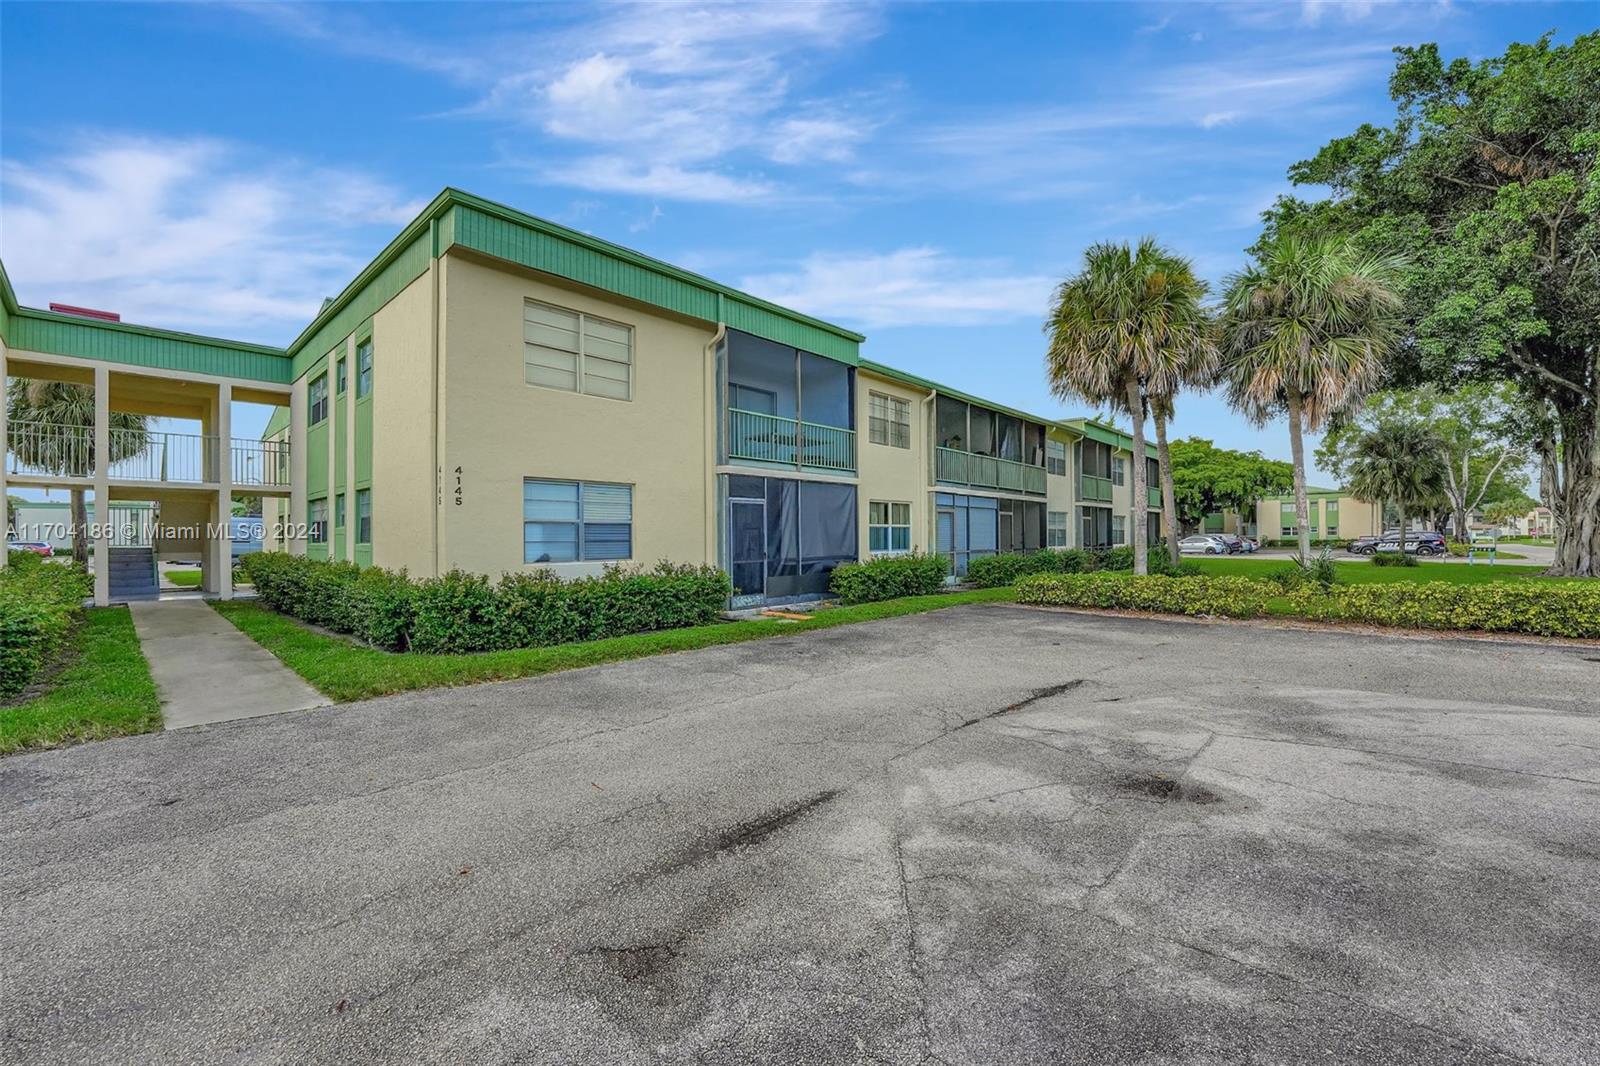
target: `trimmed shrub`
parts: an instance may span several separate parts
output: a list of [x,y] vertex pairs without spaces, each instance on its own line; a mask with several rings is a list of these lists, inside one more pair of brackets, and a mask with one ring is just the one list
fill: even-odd
[[1188,559],[1181,559],[1174,565],[1163,544],[1149,549],[1147,553],[1147,568],[1149,574],[1182,577],[1198,576],[1204,574],[1204,569],[1198,562]]
[[[843,564],[836,567],[831,574],[830,588],[846,605],[881,601],[906,596],[936,594],[943,588],[950,566],[948,558],[941,555],[915,552],[906,555],[881,557],[864,562]],[[993,561],[993,557],[974,561],[972,565]]]
[[1272,568],[1265,573],[1264,579],[1274,584],[1281,593],[1288,593],[1305,585],[1308,579],[1307,571],[1297,562],[1288,562]]
[[353,634],[378,647],[427,653],[460,653],[564,643],[659,629],[708,624],[717,618],[731,593],[730,579],[717,568],[661,563],[649,570],[609,567],[600,576],[564,581],[548,570],[506,575],[495,585],[487,577],[456,570],[432,580],[414,582],[405,573],[274,552],[246,555],[240,565],[263,606],[336,631]]
[[1268,600],[1280,592],[1277,586],[1269,582],[1237,577],[1124,576],[1115,574],[1034,574],[1021,579],[1016,583],[1018,603],[1051,606],[1071,606],[1150,611],[1191,615],[1218,615],[1252,619],[1266,613]]
[[1079,573],[1096,569],[1098,561],[1092,553],[1079,549],[1047,549],[1029,553],[1009,553],[975,558],[969,563],[966,580],[979,587],[997,587],[1014,584],[1019,577],[1032,573]]
[[1133,571],[1134,550],[1129,544],[1110,548],[1091,549],[1097,563],[1095,569],[1109,571]]
[[1348,621],[1419,628],[1497,631],[1580,638],[1600,638],[1600,582],[1563,583],[1524,579],[1470,584],[1443,582],[1409,582],[1336,586],[1325,591],[1309,587],[1292,594],[1291,602],[1298,613],[1317,620]]
[[1371,565],[1379,567],[1413,567],[1421,565],[1415,555],[1397,551],[1395,552],[1375,552],[1370,559]]
[[0,575],[0,698],[9,698],[22,691],[60,648],[64,638],[81,615],[84,599],[92,593],[92,584],[86,572],[77,566],[48,563],[30,552],[9,552],[7,569]]

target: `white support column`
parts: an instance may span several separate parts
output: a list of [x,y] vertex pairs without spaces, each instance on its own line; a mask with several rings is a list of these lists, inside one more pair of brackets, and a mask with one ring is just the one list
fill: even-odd
[[94,397],[95,409],[93,478],[95,502],[95,535],[93,549],[93,576],[94,600],[96,607],[110,604],[110,566],[109,431],[109,369],[102,365],[94,368]]
[[225,382],[218,385],[217,411],[214,423],[217,442],[217,477],[218,481],[217,504],[219,536],[212,538],[216,563],[216,581],[215,594],[219,599],[230,600],[233,595],[233,581],[231,528],[233,484],[232,478],[231,427],[231,384]]

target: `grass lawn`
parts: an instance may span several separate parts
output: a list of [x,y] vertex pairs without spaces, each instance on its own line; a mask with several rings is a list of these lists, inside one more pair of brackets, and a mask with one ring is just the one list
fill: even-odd
[[48,690],[24,702],[0,706],[0,753],[154,731],[162,728],[158,694],[139,646],[128,608],[114,607],[87,610],[82,626],[71,637],[73,657],[61,672],[50,680]]
[[[1544,566],[1497,563],[1492,565],[1437,562],[1423,562],[1415,567],[1380,567],[1363,558],[1359,561],[1339,561],[1338,568],[1339,581],[1350,584],[1425,581],[1445,581],[1455,583],[1480,583],[1497,580],[1539,578],[1543,580],[1580,581],[1585,579],[1542,578]],[[1291,564],[1289,560],[1234,557],[1189,557],[1197,561],[1207,575],[1265,578],[1270,571]]]
[[847,624],[926,612],[947,607],[1015,599],[1010,587],[907,598],[866,605],[821,609],[809,620],[758,619],[631,635],[591,642],[465,655],[394,654],[367,647],[343,637],[319,633],[292,619],[246,601],[213,602],[213,607],[329,698],[341,702],[415,689],[511,679],[667,653],[788,635]]
[[167,570],[162,574],[162,578],[173,585],[180,587],[199,587],[203,576],[199,569],[193,570]]

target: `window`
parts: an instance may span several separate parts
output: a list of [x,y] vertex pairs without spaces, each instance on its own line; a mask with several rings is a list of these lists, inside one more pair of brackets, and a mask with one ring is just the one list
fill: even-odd
[[1112,481],[1115,486],[1123,486],[1125,483],[1126,471],[1126,465],[1124,457],[1120,456],[1112,456]]
[[308,425],[315,425],[325,420],[328,414],[328,387],[326,375],[318,375],[309,382],[308,390],[309,408],[309,416]]
[[1053,548],[1068,546],[1068,512],[1050,511],[1047,516],[1047,546]]
[[[1060,441],[1050,440],[1045,443],[1045,463],[1048,474],[1065,476],[1067,472],[1066,444]],[[1065,513],[1061,512],[1063,523],[1065,522]]]
[[370,338],[357,345],[357,361],[356,394],[358,399],[370,394],[372,386],[373,362],[373,343]]
[[1335,538],[1338,534],[1339,522],[1339,501],[1335,499],[1329,499],[1324,503],[1326,522],[1326,536]]
[[340,493],[335,496],[334,529],[343,529],[346,525],[346,497],[344,493]]
[[327,543],[327,502],[326,498],[308,500],[308,530],[310,543],[323,544]]
[[1280,504],[1280,520],[1281,536],[1288,537],[1298,535],[1298,527],[1296,505],[1292,502]]
[[346,390],[346,359],[341,358],[337,361],[336,368],[336,393],[341,396],[345,394]]
[[358,543],[365,544],[371,544],[371,489],[358,489],[356,493],[356,538]]
[[1126,545],[1126,516],[1114,513],[1111,518],[1111,539],[1113,545]]
[[910,406],[907,400],[869,392],[869,442],[900,448],[910,448]]
[[875,554],[892,554],[910,551],[911,541],[911,508],[909,503],[871,501],[869,505],[869,550]]
[[528,384],[623,400],[631,399],[631,375],[633,359],[633,333],[631,327],[530,300],[525,302],[524,342],[525,380]]
[[524,560],[529,563],[624,560],[632,557],[632,486],[617,484],[526,479],[524,483]]

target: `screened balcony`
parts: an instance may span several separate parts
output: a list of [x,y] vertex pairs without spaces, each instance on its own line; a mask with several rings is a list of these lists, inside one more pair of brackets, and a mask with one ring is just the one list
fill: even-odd
[[856,472],[856,444],[853,426],[853,370],[842,363],[736,331],[727,332],[722,362],[726,379],[724,414],[725,456],[729,462],[847,475]]
[[935,479],[939,484],[979,488],[1041,496],[1046,495],[1045,427],[1040,424],[941,395],[936,406],[938,442],[935,451]]

